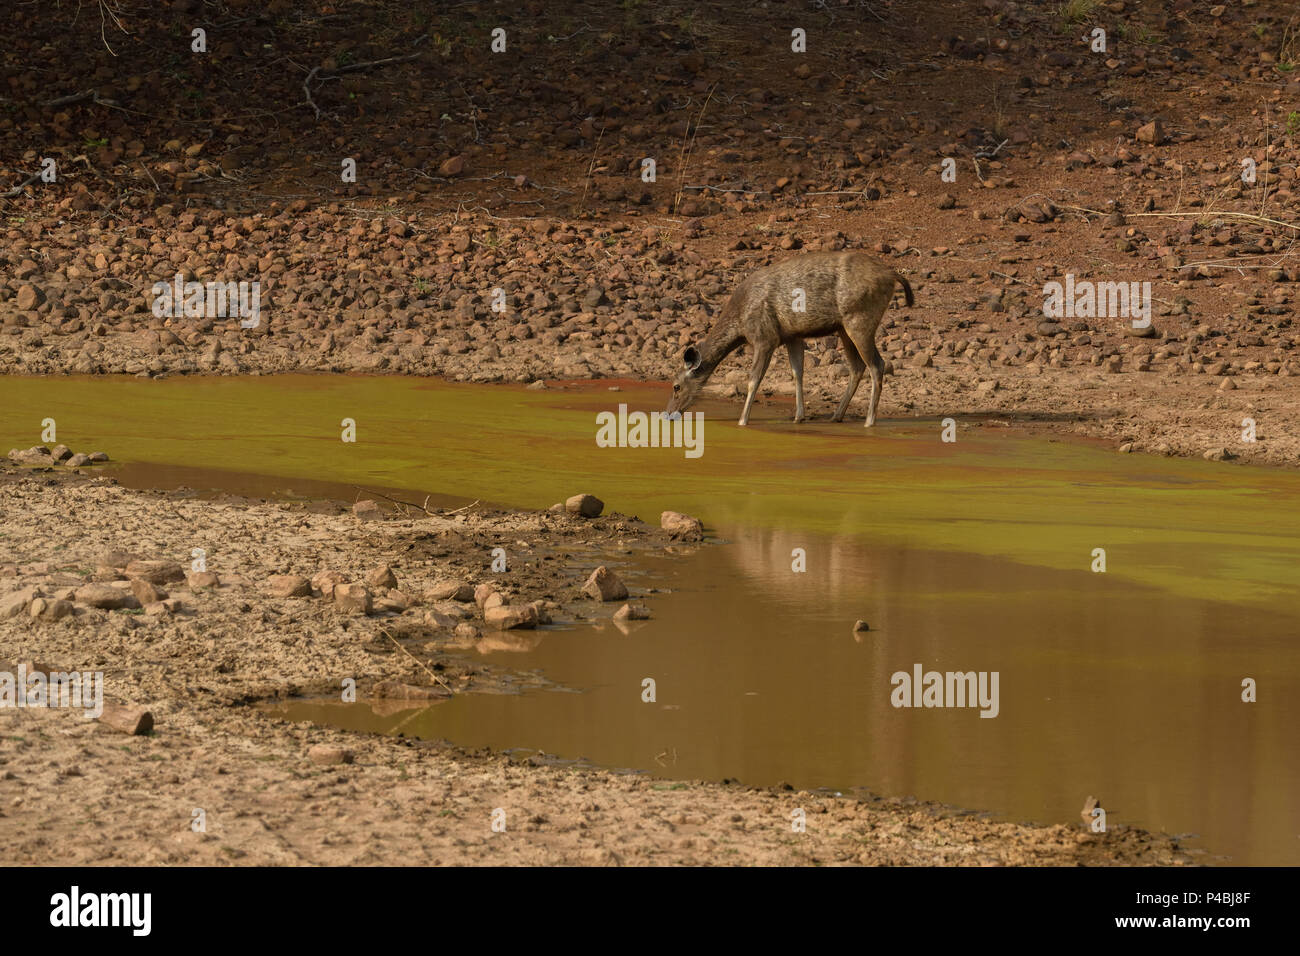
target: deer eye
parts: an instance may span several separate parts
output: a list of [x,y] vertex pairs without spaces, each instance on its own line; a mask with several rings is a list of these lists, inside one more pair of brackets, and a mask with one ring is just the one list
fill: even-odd
[[673,391],[676,392],[680,391],[680,385],[674,383],[673,387]]

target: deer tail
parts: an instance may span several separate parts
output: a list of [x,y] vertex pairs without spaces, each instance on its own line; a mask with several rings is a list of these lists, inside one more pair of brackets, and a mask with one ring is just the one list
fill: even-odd
[[901,287],[904,292],[906,306],[911,308],[914,304],[914,300],[913,291],[907,279],[898,272],[894,272],[893,276],[895,280]]

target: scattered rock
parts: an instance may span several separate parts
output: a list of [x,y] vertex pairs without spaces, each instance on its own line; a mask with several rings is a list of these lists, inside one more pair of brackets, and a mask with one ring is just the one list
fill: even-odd
[[314,764],[325,766],[349,764],[354,763],[355,755],[351,750],[335,745],[317,744],[309,748],[307,756]]
[[1157,119],[1140,127],[1135,134],[1135,138],[1140,142],[1155,145],[1162,143],[1165,139],[1165,133],[1162,123]]
[[126,566],[125,570],[128,577],[140,577],[155,585],[160,585],[172,582],[178,582],[186,579],[186,574],[181,565],[175,562],[163,560],[132,560]]
[[617,610],[613,616],[615,621],[628,621],[649,620],[651,616],[649,610],[643,606],[635,605],[629,603],[622,606]]
[[600,499],[588,494],[580,494],[570,497],[565,503],[565,509],[571,514],[575,514],[588,518],[599,517],[603,510],[604,504]]
[[698,519],[675,511],[664,511],[661,515],[661,528],[674,536],[691,540],[700,540],[703,536],[702,522]]
[[282,598],[310,597],[313,591],[312,582],[305,577],[298,575],[274,575],[269,577],[267,583],[273,597]]
[[485,603],[490,596],[496,592],[495,586],[486,582],[478,585],[474,590],[474,600],[480,610],[484,608]]
[[104,703],[102,712],[98,718],[99,722],[117,731],[131,735],[146,735],[154,729],[154,716],[147,710],[108,703]]
[[371,693],[371,697],[379,699],[398,700],[429,700],[445,698],[451,696],[450,692],[441,687],[423,687],[392,680],[379,682],[373,686]]
[[130,578],[130,591],[142,607],[143,606],[162,601],[168,596],[166,592],[142,577]]
[[583,587],[583,593],[596,600],[604,602],[627,599],[629,591],[614,572],[610,571],[604,566],[599,566],[589,577]]
[[339,583],[333,589],[333,596],[336,609],[342,613],[349,614],[370,614],[373,608],[371,591],[365,585],[357,583]]
[[398,585],[397,578],[389,565],[382,565],[370,571],[365,578],[365,583],[373,588],[384,590],[395,589]]
[[40,591],[34,587],[27,587],[19,590],[0,596],[0,620],[11,618],[27,612],[29,605],[40,595]]
[[50,465],[53,461],[50,450],[44,446],[34,446],[25,450],[11,449],[8,453],[8,459],[25,464]]
[[357,502],[353,507],[353,513],[360,521],[369,521],[382,520],[383,516],[382,510],[377,502],[368,499]]
[[[37,597],[32,601],[29,611],[31,617],[51,621],[57,621],[74,613],[74,606],[70,601],[52,598]],[[4,616],[0,612],[0,617]]]
[[534,628],[539,624],[537,609],[531,604],[514,606],[504,605],[492,607],[485,611],[484,618],[486,624],[497,629],[502,630],[521,628]]
[[91,583],[82,586],[75,591],[75,602],[102,609],[109,610],[140,607],[140,602],[127,590],[107,584]]
[[319,572],[313,576],[310,583],[313,589],[320,592],[323,597],[328,600],[333,599],[336,586],[347,582],[348,578],[344,573],[327,569]]
[[220,587],[220,577],[216,572],[208,571],[190,571],[185,574],[185,579],[188,587],[192,590],[197,590],[205,588],[216,588]]
[[425,592],[424,597],[425,601],[452,600],[464,603],[475,601],[475,588],[461,581],[451,580],[437,583]]

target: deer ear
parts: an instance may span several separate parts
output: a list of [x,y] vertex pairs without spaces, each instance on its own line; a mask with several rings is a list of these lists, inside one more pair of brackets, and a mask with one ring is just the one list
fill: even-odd
[[700,354],[695,347],[691,346],[686,348],[683,354],[683,360],[684,364],[688,370],[693,371],[699,367],[701,360]]

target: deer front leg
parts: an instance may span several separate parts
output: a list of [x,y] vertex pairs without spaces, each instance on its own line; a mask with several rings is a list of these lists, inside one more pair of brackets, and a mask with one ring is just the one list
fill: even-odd
[[805,342],[801,339],[794,339],[786,345],[795,385],[796,397],[796,408],[793,422],[798,423],[803,422],[805,418],[805,412],[802,383]]
[[754,399],[760,383],[765,374],[774,351],[775,344],[759,343],[755,345],[755,352],[748,392],[742,415],[739,421],[739,426],[746,426]]
[[844,395],[832,419],[835,423],[842,421],[850,403],[859,385],[866,366],[859,354],[855,345],[847,333],[841,330],[839,334],[847,361],[850,367],[851,373],[850,379]]

